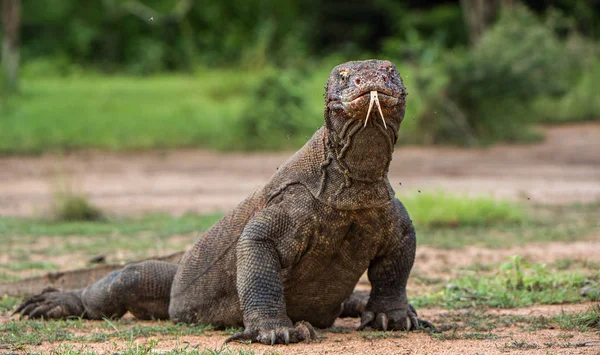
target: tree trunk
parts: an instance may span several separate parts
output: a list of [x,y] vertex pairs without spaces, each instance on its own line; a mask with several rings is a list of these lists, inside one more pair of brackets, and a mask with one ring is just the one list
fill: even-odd
[[3,36],[1,61],[4,73],[5,84],[10,91],[18,91],[18,75],[20,52],[19,54],[20,41],[19,34],[21,15],[21,0],[2,0],[2,28]]
[[502,7],[514,7],[517,0],[461,0],[461,5],[463,13],[468,30],[471,43],[475,45],[479,40],[488,27],[494,23]]

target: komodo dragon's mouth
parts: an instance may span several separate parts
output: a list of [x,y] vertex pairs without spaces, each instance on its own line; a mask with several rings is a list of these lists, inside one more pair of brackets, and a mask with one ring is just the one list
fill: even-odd
[[363,100],[369,95],[369,103],[367,113],[365,119],[364,126],[366,127],[369,118],[374,105],[376,106],[384,126],[387,130],[387,126],[383,112],[381,107],[380,96],[382,100],[386,105],[392,105],[397,104],[399,99],[393,96],[389,93],[380,92],[376,90],[372,90],[368,92],[363,92],[357,95],[352,97],[348,100],[342,100],[343,108],[350,109],[355,108],[360,105]]

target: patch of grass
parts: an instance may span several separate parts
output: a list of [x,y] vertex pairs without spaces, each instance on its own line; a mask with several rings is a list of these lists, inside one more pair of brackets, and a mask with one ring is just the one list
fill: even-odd
[[570,330],[586,331],[593,330],[600,330],[600,304],[596,304],[583,313],[562,313],[551,318],[551,321],[557,324],[561,329]]
[[0,312],[5,312],[12,311],[17,304],[20,303],[21,299],[19,298],[10,297],[6,296],[2,296],[0,299]]
[[365,332],[360,332],[360,336],[365,340],[371,341],[374,340],[384,339],[395,338],[405,338],[406,336],[407,335],[401,332],[387,331],[367,331]]
[[56,219],[63,221],[99,221],[105,218],[101,210],[90,202],[88,198],[82,195],[71,193],[60,193],[55,196],[56,204]]
[[204,231],[221,218],[223,214],[210,214],[206,215],[188,214],[177,217],[164,214],[150,214],[140,218],[115,218],[100,222],[78,221],[60,221],[11,217],[0,218],[0,241],[15,241],[17,237],[28,236],[34,237],[39,236],[107,236],[117,234],[123,236],[135,236],[144,232],[153,232],[160,235],[166,235],[183,234]]
[[68,254],[73,255],[74,259],[71,267],[85,267],[87,258],[98,255],[107,255],[109,263],[120,262],[127,262],[147,257],[165,254],[182,250],[190,246],[198,237],[203,232],[221,218],[221,214],[202,215],[188,214],[176,217],[164,214],[156,214],[133,218],[113,218],[97,222],[85,221],[61,221],[45,219],[11,218],[0,218],[0,244],[4,245],[3,254],[9,257],[6,263],[12,267],[4,273],[0,264],[0,280],[12,280],[27,276],[33,276],[30,270],[51,268],[52,264],[32,264],[28,266],[32,256],[41,256],[55,258]]
[[559,270],[565,270],[577,268],[592,269],[600,269],[600,263],[592,260],[587,259],[583,260],[565,258],[563,259],[559,259],[552,262],[550,266],[555,268]]
[[485,340],[492,339],[492,340],[500,338],[498,337],[500,336],[490,333],[466,333],[462,335],[463,339],[468,339]]
[[484,307],[504,308],[523,307],[538,304],[553,304],[582,302],[588,299],[580,294],[580,289],[591,282],[596,283],[600,281],[600,272],[596,270],[585,274],[579,271],[561,271],[552,269],[543,264],[529,264],[520,257],[516,256],[509,261],[501,264],[497,272],[486,275],[474,272],[461,276],[436,293],[411,299],[415,306],[430,306],[435,305],[450,308]]
[[234,119],[244,108],[248,90],[261,73],[243,73],[232,71],[210,71],[191,76],[161,76],[149,78],[125,77],[101,77],[90,74],[82,77],[58,78],[23,78],[22,85],[24,94],[20,97],[5,101],[0,107],[0,153],[37,153],[50,150],[67,150],[87,148],[96,148],[110,150],[122,150],[200,146],[218,147],[223,148],[235,143],[227,138],[227,132],[234,128]]
[[460,339],[475,340],[495,340],[501,337],[497,335],[492,333],[481,333],[477,332],[469,333],[459,333],[456,329],[452,329],[452,332],[448,333],[440,333],[430,332],[429,334],[432,338],[440,340],[456,340]]
[[[517,327],[522,331],[531,332],[546,329],[576,330],[582,332],[591,332],[598,331],[598,306],[594,306],[584,312],[570,313],[564,313],[554,316],[521,316],[493,314],[486,312],[484,308],[455,311],[448,312],[433,320],[438,329],[439,333],[429,333],[431,337],[442,340],[465,339],[496,339],[501,338],[494,331],[502,328]],[[565,340],[573,337],[573,334],[560,334],[559,339]]]
[[429,227],[487,226],[498,224],[513,224],[523,222],[527,220],[526,210],[523,206],[518,204],[494,199],[490,197],[470,197],[454,195],[439,191],[418,193],[400,197],[416,226]]
[[156,324],[146,325],[142,325],[121,320],[112,320],[104,319],[104,324],[101,328],[109,332],[105,334],[109,337],[115,337],[124,340],[142,337],[148,337],[158,335],[175,335],[179,336],[184,335],[203,335],[206,331],[214,329],[209,325],[197,325],[175,324],[170,321],[157,321]]
[[229,335],[233,335],[237,333],[245,331],[244,330],[244,328],[240,327],[229,327],[225,329],[224,332]]
[[34,270],[57,270],[58,268],[56,264],[50,262],[40,261],[42,262],[26,261],[20,262],[15,262],[8,264],[0,264],[0,268],[5,268],[13,271]]
[[11,274],[9,274],[5,272],[0,272],[0,281],[14,281],[19,279],[19,277]]
[[[157,349],[160,341],[153,339],[142,343],[135,341],[128,342],[125,349],[119,348],[118,354],[123,355],[146,355],[153,354],[176,355],[255,355],[259,354],[264,355],[278,355],[280,352],[266,351],[261,353],[257,353],[252,349],[232,349],[226,346],[216,349],[197,349],[188,345],[184,347],[178,347],[172,350],[165,351]],[[52,354],[61,355],[89,355],[104,354],[86,349],[85,345],[78,346],[62,344],[55,349],[53,349]],[[116,344],[114,349],[117,350]]]
[[[418,240],[420,245],[428,245],[448,249],[469,246],[476,246],[492,248],[505,248],[535,242],[543,242],[560,241],[567,242],[581,240],[598,230],[598,222],[597,217],[600,212],[600,203],[582,205],[578,204],[563,206],[529,206],[525,209],[527,217],[523,222],[502,222],[491,225],[465,225],[456,227],[450,226],[441,226],[437,227],[422,225],[415,221],[415,225]],[[413,213],[409,205],[408,212],[414,220]]]
[[536,349],[540,346],[534,343],[531,343],[524,341],[513,341],[506,343],[503,348],[510,349],[527,350]]
[[53,343],[63,341],[86,342],[103,342],[110,339],[129,340],[140,338],[146,338],[159,335],[179,336],[184,335],[201,335],[212,328],[212,326],[176,324],[170,321],[159,321],[151,325],[142,325],[138,323],[125,320],[117,320],[113,321],[105,320],[99,328],[98,321],[91,321],[79,319],[44,321],[30,319],[22,321],[11,321],[0,325],[0,343],[8,344],[14,347],[21,348],[25,345],[39,345],[45,342]]

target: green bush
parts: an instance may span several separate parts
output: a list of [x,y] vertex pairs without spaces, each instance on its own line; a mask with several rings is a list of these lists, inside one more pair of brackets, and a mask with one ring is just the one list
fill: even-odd
[[279,70],[271,69],[266,73],[253,92],[250,100],[238,120],[238,128],[234,132],[239,135],[236,145],[252,150],[296,148],[306,141],[306,136],[310,137],[316,129],[310,116],[312,111],[307,107],[305,94],[300,73],[290,70]]
[[[446,53],[441,58],[446,64],[442,72],[422,73],[421,89],[427,96],[428,105],[421,113],[419,122],[422,134],[432,143],[482,144],[497,141],[520,141],[535,138],[536,134],[532,132],[531,125],[535,119],[532,113],[532,103],[540,96],[560,97],[571,88],[578,76],[582,62],[579,48],[571,48],[557,36],[552,27],[544,24],[525,8],[519,6],[514,9],[505,10],[498,21],[470,51]],[[431,90],[432,83],[436,83],[442,89]]]
[[535,102],[535,110],[538,122],[545,122],[556,123],[591,120],[600,120],[600,80],[600,57],[593,57],[589,64],[585,66],[584,75],[582,75],[576,85],[563,96],[559,98],[547,97],[543,97]]
[[71,193],[60,193],[55,195],[56,204],[55,211],[57,220],[62,221],[102,221],[105,217],[101,210],[94,206],[85,196]]

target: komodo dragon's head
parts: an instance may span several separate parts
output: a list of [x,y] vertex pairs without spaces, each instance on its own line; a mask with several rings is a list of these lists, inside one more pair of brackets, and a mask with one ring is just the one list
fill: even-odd
[[383,60],[367,60],[365,61],[352,61],[338,65],[332,70],[327,83],[325,95],[325,123],[328,131],[329,145],[335,152],[338,160],[343,161],[352,175],[366,178],[386,175],[392,152],[398,136],[398,130],[405,113],[406,91],[399,73],[391,62]]

